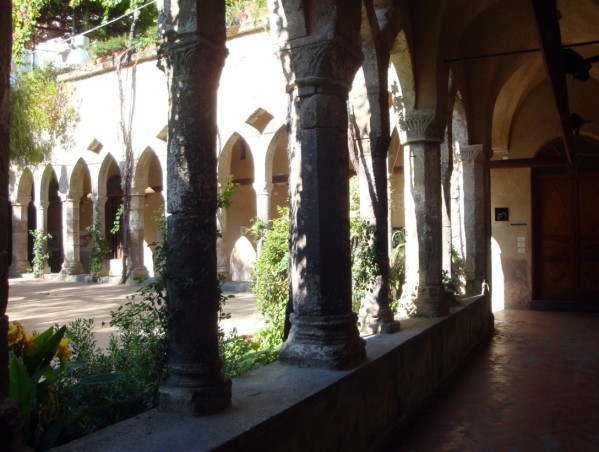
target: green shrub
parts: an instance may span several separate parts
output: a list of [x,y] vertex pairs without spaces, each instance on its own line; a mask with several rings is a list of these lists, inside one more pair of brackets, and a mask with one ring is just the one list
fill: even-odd
[[289,207],[278,207],[278,217],[272,220],[266,226],[263,222],[255,221],[250,231],[261,245],[261,251],[256,261],[251,289],[256,296],[256,305],[265,322],[265,326],[258,335],[263,349],[276,350],[282,345],[284,332],[286,310],[289,298],[288,276],[289,266],[289,251],[288,247],[289,227]]
[[29,232],[33,239],[33,258],[31,271],[35,278],[43,278],[45,271],[45,267],[50,255],[47,251],[47,241],[53,237],[49,234],[45,233],[43,229],[39,228],[34,230],[30,230]]

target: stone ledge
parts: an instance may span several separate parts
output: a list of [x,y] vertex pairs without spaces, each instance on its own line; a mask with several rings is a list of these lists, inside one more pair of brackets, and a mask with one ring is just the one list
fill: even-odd
[[276,362],[233,379],[233,400],[230,408],[223,413],[205,417],[187,417],[162,413],[155,409],[63,446],[58,451],[89,451],[142,450],[146,451],[181,450],[267,450],[276,444],[278,450],[372,450],[389,432],[414,411],[455,368],[480,344],[493,334],[493,320],[489,295],[464,300],[464,306],[454,309],[446,318],[430,319],[417,318],[402,321],[402,330],[396,334],[367,337],[368,361],[356,369],[345,371],[333,371],[297,368]]

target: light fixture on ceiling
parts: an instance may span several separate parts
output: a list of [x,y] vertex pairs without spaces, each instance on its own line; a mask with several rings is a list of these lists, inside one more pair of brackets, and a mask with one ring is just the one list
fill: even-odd
[[564,63],[564,69],[566,73],[572,74],[575,79],[585,81],[589,78],[589,73],[592,67],[592,63],[599,61],[599,55],[587,58],[585,58],[570,48],[563,49]]
[[572,129],[576,137],[580,134],[580,130],[583,125],[586,124],[593,122],[591,120],[587,120],[575,113],[570,114],[571,125]]

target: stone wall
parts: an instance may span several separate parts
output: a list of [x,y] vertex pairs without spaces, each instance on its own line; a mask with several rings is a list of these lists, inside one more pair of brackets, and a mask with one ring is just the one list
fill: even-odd
[[372,450],[400,423],[408,418],[429,395],[478,347],[492,336],[493,326],[490,298],[486,296],[465,301],[463,308],[454,309],[449,317],[434,319],[418,318],[402,321],[402,331],[389,335],[379,335],[368,338],[366,346],[368,361],[352,371],[337,371],[299,368],[276,362],[234,379],[232,407],[220,414],[198,418],[169,415],[153,410],[62,447],[61,451],[108,450],[132,450],[159,451],[168,448],[174,450],[274,450],[300,451],[313,450]]

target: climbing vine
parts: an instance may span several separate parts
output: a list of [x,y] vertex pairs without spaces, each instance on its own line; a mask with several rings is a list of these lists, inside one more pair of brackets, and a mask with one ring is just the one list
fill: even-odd
[[96,206],[92,225],[87,228],[91,235],[92,243],[90,263],[90,277],[93,282],[97,282],[100,276],[105,261],[111,250],[101,232],[101,218],[98,206]]
[[47,251],[47,241],[53,237],[49,234],[45,233],[43,229],[39,228],[34,230],[30,230],[29,232],[33,239],[33,258],[31,271],[35,278],[43,278],[45,271],[45,267],[50,255]]

